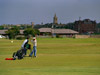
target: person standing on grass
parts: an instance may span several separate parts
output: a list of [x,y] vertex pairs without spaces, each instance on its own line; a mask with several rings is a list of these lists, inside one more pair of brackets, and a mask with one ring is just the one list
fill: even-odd
[[27,53],[26,45],[27,45],[29,41],[29,37],[27,37],[25,41],[23,43],[21,47],[23,50],[24,48],[25,56]]
[[29,56],[32,57],[32,56],[34,52],[34,57],[38,57],[36,56],[37,50],[37,42],[36,37],[33,37],[33,39],[31,41],[33,45],[33,49]]

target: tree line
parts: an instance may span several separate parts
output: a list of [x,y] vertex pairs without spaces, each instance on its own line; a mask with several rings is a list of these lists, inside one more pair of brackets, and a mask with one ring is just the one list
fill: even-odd
[[[7,30],[8,29],[17,27],[18,28],[21,30],[23,30],[27,28],[32,28],[32,25],[28,24],[21,24],[18,26],[19,25],[7,24],[2,24],[4,25],[0,25],[0,30],[2,30],[6,29]],[[75,23],[73,22],[72,22],[65,24],[61,24],[61,23],[58,25],[54,25],[54,28],[57,28],[60,29],[58,28],[62,29],[60,28],[69,29],[73,29]],[[37,29],[45,27],[46,28],[52,28],[53,23],[48,23],[46,24],[40,24],[34,25],[34,28]],[[100,23],[97,23],[97,28],[100,28]]]
[[[15,39],[17,35],[21,34],[20,33],[20,29],[17,27],[13,27],[15,28],[7,29],[9,30],[5,32],[8,36],[9,39]],[[25,37],[30,36],[35,36],[40,34],[39,30],[31,28],[28,28],[24,30],[23,33]],[[22,37],[17,37],[18,39],[22,39]]]

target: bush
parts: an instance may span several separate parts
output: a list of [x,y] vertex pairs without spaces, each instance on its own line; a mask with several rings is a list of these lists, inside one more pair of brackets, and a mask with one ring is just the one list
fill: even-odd
[[60,37],[57,33],[56,38],[60,38]]
[[22,40],[26,38],[24,37],[18,37],[15,39],[20,40]]

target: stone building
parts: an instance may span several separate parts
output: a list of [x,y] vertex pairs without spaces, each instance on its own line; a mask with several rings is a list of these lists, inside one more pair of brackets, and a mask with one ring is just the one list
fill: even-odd
[[89,19],[83,19],[85,20],[81,20],[75,21],[74,27],[73,27],[75,31],[77,31],[81,34],[94,33],[96,32],[96,21],[92,21]]

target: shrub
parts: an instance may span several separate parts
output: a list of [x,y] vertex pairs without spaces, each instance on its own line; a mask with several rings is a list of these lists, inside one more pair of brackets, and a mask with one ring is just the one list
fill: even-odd
[[22,40],[26,38],[24,37],[18,37],[15,39],[20,40]]

